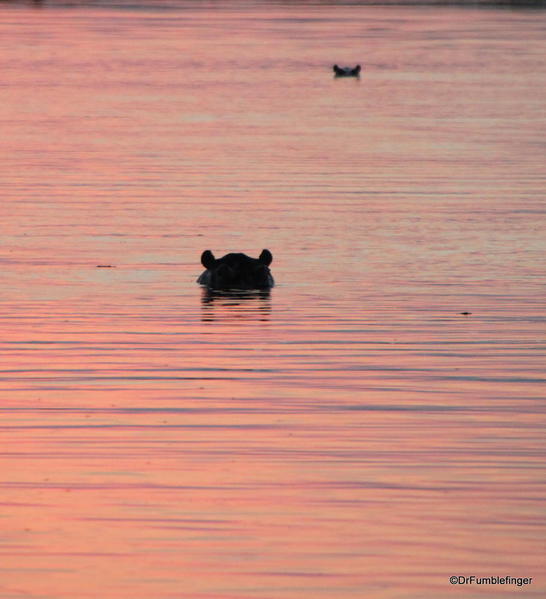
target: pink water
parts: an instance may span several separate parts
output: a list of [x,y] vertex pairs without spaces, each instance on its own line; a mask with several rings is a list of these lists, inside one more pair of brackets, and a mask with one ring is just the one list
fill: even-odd
[[[1,105],[1,340],[0,599],[316,599],[405,599],[545,597],[544,270],[545,12],[440,8],[172,2],[169,6],[112,7],[0,5]],[[195,283],[201,251],[243,251],[255,257],[266,246],[274,255],[272,270],[278,284],[268,296],[208,298]],[[534,577],[530,585],[450,585],[451,575]],[[361,79],[333,80],[332,63],[365,65]]]

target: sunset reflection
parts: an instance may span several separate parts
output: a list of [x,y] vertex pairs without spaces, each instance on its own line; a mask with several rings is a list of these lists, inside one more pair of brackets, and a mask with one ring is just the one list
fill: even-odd
[[[0,3],[0,43],[3,59],[1,119],[3,135],[2,192],[1,428],[0,479],[3,535],[0,599],[321,599],[491,599],[524,592],[526,599],[545,597],[544,566],[544,205],[543,138],[546,12],[493,7],[310,2],[209,3],[49,2],[34,10],[30,3]],[[256,248],[271,248],[276,286],[270,291],[209,291],[197,284],[202,250],[209,247],[256,256]],[[534,577],[527,587],[450,584],[451,575]],[[332,65],[362,65],[361,77],[333,77]]]
[[271,310],[271,290],[233,291],[222,291],[212,290],[204,288],[201,295],[202,309],[202,321],[212,322],[219,320],[223,321],[233,319],[250,319],[268,321]]

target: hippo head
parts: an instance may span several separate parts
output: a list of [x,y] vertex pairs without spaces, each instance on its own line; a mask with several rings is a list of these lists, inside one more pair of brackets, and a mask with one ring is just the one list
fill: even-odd
[[242,253],[230,253],[217,260],[209,249],[201,254],[201,262],[206,269],[197,279],[198,283],[214,290],[221,290],[238,289],[242,290],[261,289],[267,289],[273,286],[274,282],[268,267],[271,263],[273,258],[270,250],[264,249],[258,258],[252,258]]
[[332,66],[336,77],[359,77],[361,69],[361,65],[358,64],[354,67],[340,67],[336,64]]

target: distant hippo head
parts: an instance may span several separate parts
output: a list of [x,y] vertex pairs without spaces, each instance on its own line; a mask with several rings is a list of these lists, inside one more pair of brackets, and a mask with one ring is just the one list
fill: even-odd
[[354,67],[340,67],[336,64],[332,66],[336,77],[359,77],[361,69],[361,65],[358,64]]
[[268,267],[271,263],[273,258],[270,250],[264,249],[256,260],[242,253],[230,253],[217,260],[209,249],[201,254],[201,262],[206,269],[197,279],[198,283],[214,290],[240,289],[244,290],[257,289],[268,289],[275,284]]

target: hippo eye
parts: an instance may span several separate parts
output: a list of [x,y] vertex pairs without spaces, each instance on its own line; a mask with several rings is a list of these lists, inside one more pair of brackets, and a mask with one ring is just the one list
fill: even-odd
[[233,269],[229,266],[225,264],[221,264],[216,271],[217,275],[227,277],[232,276],[234,273]]
[[254,280],[260,282],[267,280],[268,274],[269,274],[269,270],[267,266],[263,265],[259,265],[255,267],[253,271],[253,275],[252,275]]

